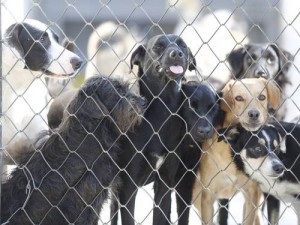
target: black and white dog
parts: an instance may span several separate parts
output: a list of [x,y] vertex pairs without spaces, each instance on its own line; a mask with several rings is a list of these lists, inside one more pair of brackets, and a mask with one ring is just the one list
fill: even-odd
[[[55,78],[68,78],[74,76],[81,67],[82,61],[79,56],[66,49],[58,43],[58,37],[47,25],[36,20],[28,19],[21,23],[12,24],[6,31],[4,36],[3,51],[3,93],[5,93],[5,98],[3,98],[3,114],[2,118],[3,134],[3,140],[7,151],[10,151],[10,146],[20,140],[34,138],[39,131],[47,128],[47,123],[46,116],[50,99],[49,92],[43,75]],[[6,162],[14,158],[14,152],[9,152]]]
[[[240,127],[227,128],[223,136],[220,136],[220,140],[227,139],[232,148],[233,158],[238,168],[248,175],[252,179],[256,180],[260,185],[261,189],[271,198],[271,202],[268,201],[268,219],[272,225],[278,223],[279,215],[279,200],[286,203],[291,203],[295,209],[298,217],[298,224],[300,224],[300,149],[299,145],[300,139],[300,126],[293,123],[278,122],[265,125],[256,132],[249,132]],[[274,205],[270,203],[276,203]]]
[[141,122],[141,117],[147,105],[145,98],[129,93],[128,85],[115,80],[96,76],[89,79],[77,93],[67,109],[69,116],[64,120],[56,131],[52,133],[45,133],[38,138],[37,149],[32,149],[32,144],[24,147],[29,148],[20,160],[20,164],[11,174],[7,181],[2,184],[1,191],[1,223],[6,224],[42,224],[46,225],[61,224],[72,224],[85,225],[98,224],[99,216],[103,204],[108,198],[109,189],[116,193],[119,183],[118,175],[119,169],[117,165],[119,158],[126,150],[119,143],[120,136],[133,128]]

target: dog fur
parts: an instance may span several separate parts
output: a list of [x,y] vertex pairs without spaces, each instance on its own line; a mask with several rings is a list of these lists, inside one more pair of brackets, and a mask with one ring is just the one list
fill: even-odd
[[[288,72],[292,64],[294,57],[288,52],[284,50],[275,44],[256,44],[252,43],[244,45],[244,47],[236,49],[229,54],[227,59],[231,67],[232,71],[232,78],[238,79],[245,78],[257,78],[261,77],[270,80],[274,80],[278,85],[280,87],[284,97],[285,97],[287,85],[290,83]],[[278,109],[275,115],[276,119],[282,120],[285,116],[287,110],[285,104]]]
[[140,117],[146,106],[146,100],[128,92],[128,86],[117,81],[98,76],[88,80],[79,91],[68,107],[69,117],[61,124],[56,132],[42,136],[38,140],[38,147],[22,159],[20,164],[12,173],[10,178],[2,185],[1,206],[1,219],[3,223],[16,224],[81,224],[97,224],[102,205],[108,199],[108,191],[116,189],[119,184],[118,174],[119,170],[117,165],[119,157],[124,149],[118,141],[122,133],[130,130],[141,121]]
[[[237,49],[228,54],[227,60],[231,68],[232,74],[232,79],[253,78],[257,78],[261,77],[270,80],[274,80],[280,88],[282,92],[282,105],[275,111],[269,108],[269,113],[277,119],[281,120],[285,117],[287,109],[287,105],[283,102],[287,91],[287,86],[290,82],[288,72],[292,64],[294,57],[288,52],[284,50],[275,44],[261,44],[249,43],[240,48]],[[229,200],[220,200],[220,205],[222,205],[219,212],[219,220],[222,225],[227,225],[228,209]]]
[[6,155],[4,157],[5,163],[12,163],[14,154],[13,149],[15,149],[13,145],[26,139],[31,139],[35,137],[40,130],[47,129],[46,116],[49,103],[51,99],[43,75],[55,78],[61,78],[74,76],[80,67],[82,62],[80,58],[75,54],[67,50],[58,44],[58,37],[47,25],[35,20],[28,19],[21,23],[17,23],[10,26],[6,31],[4,36],[3,51],[3,92],[6,96],[3,99],[3,110],[4,116],[2,117],[3,135],[3,140]]
[[[249,182],[247,177],[237,170],[236,166],[232,162],[230,147],[228,144],[217,142],[218,133],[215,132],[212,139],[205,141],[202,145],[202,156],[201,156],[198,181],[195,186],[193,195],[195,200],[194,204],[199,211],[204,224],[213,224],[213,204],[216,200],[224,198],[232,198],[238,191],[242,191],[246,198],[246,202],[244,210],[244,218],[243,223],[249,225],[253,225],[254,221],[258,224],[260,224],[257,208],[260,203],[261,192],[256,182],[251,181]],[[225,116],[222,127],[226,127],[239,123],[249,131],[255,131],[267,121],[267,110],[268,106],[276,109],[280,102],[280,90],[274,82],[266,80],[262,78],[247,78],[239,81],[235,80],[229,81],[222,91],[223,99],[221,102],[221,109],[225,111]]]
[[220,105],[219,96],[206,85],[200,84],[196,82],[189,82],[181,86],[185,97],[182,107],[179,112],[186,124],[186,128],[182,132],[184,136],[182,141],[178,147],[182,152],[176,175],[175,183],[176,197],[177,202],[178,224],[189,224],[189,213],[192,202],[192,193],[197,174],[201,152],[201,143],[206,140],[212,137],[215,127],[219,126],[223,120],[223,111],[220,110]]
[[[195,61],[189,49],[183,40],[179,37],[175,35],[158,35],[151,38],[145,46],[141,45],[133,52],[131,59],[131,65],[137,65],[140,90],[140,94],[148,100],[149,104],[147,109],[144,114],[144,118],[140,126],[136,127],[136,132],[130,134],[121,141],[122,145],[126,150],[126,154],[122,158],[120,166],[125,171],[120,175],[122,182],[122,186],[118,194],[119,202],[122,206],[121,211],[122,224],[130,225],[134,225],[134,215],[135,199],[138,186],[143,186],[154,181],[154,199],[155,205],[153,213],[153,224],[158,224],[165,225],[169,221],[171,206],[171,192],[169,187],[174,187],[176,173],[178,166],[178,159],[181,155],[180,149],[175,148],[179,145],[181,138],[181,130],[184,126],[184,121],[178,114],[182,102],[181,83],[184,74],[187,69],[195,69]],[[112,224],[117,224],[115,220]]]
[[298,217],[298,224],[300,224],[300,201],[299,196],[300,185],[299,181],[300,177],[300,167],[298,162],[300,153],[299,143],[300,139],[300,129],[299,125],[293,123],[279,122],[267,124],[256,132],[252,133],[245,130],[241,127],[231,127],[226,130],[220,140],[224,139],[231,145],[233,152],[238,153],[233,157],[239,169],[252,179],[259,182],[261,188],[266,194],[268,198],[271,197],[272,201],[275,205],[268,204],[268,216],[270,224],[274,225],[279,223],[279,200],[287,204],[291,203],[295,210]]

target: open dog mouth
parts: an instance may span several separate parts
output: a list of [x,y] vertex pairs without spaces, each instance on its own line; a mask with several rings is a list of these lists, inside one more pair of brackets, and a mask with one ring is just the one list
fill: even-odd
[[283,170],[283,172],[279,174],[274,174],[268,175],[266,176],[270,178],[271,179],[275,179],[273,180],[280,178],[282,175],[283,177],[284,172]]
[[73,73],[67,74],[56,74],[46,69],[42,69],[43,74],[50,77],[61,78],[69,78],[73,77],[77,74],[79,70],[74,71]]
[[161,66],[162,65],[158,65],[156,68],[156,70],[160,73],[164,72],[173,77],[177,77],[183,75],[184,71],[184,68],[180,65],[174,65],[167,67],[166,68]]

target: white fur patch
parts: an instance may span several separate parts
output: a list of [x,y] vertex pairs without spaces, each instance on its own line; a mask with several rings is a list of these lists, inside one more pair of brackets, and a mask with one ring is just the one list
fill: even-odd
[[278,145],[277,139],[276,141],[274,138],[273,143],[274,147],[276,148]]
[[47,30],[47,31],[51,44],[48,50],[49,57],[51,62],[47,69],[48,70],[53,73],[59,75],[69,75],[75,73],[75,71],[72,66],[71,61],[72,58],[77,58],[79,57],[72,52],[64,48],[58,43],[55,41],[54,36],[50,30]]
[[155,169],[159,169],[163,163],[164,162],[164,158],[165,157],[161,156],[156,155],[157,159],[156,166],[155,164]]
[[37,20],[31,19],[25,19],[24,22],[25,23],[31,26],[36,28],[37,29],[42,31],[46,31],[48,28],[49,27],[45,24]]

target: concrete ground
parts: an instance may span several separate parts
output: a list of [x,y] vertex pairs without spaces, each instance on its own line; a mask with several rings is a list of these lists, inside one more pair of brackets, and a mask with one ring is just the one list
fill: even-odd
[[[139,190],[137,197],[135,216],[137,224],[140,225],[152,225],[152,210],[153,194],[152,185],[148,185]],[[242,216],[243,204],[244,200],[241,194],[238,194],[232,199],[229,210],[230,211],[229,220],[229,225],[234,225],[241,224],[242,220]],[[295,213],[293,209],[288,205],[281,204],[281,211],[280,215],[281,217],[279,225],[292,225],[297,224],[297,218]],[[191,209],[190,216],[189,225],[200,225],[201,220],[197,213],[197,211],[194,207]],[[107,203],[102,210],[101,216],[102,222],[99,222],[99,225],[105,224],[109,224],[109,207]],[[176,220],[177,216],[176,209],[176,202],[172,206],[171,219],[174,225],[177,225]],[[264,212],[264,224],[267,225],[268,223],[266,219],[267,212]],[[120,220],[118,225],[121,225]],[[216,216],[214,220],[218,219]],[[173,200],[175,195],[173,195]]]

